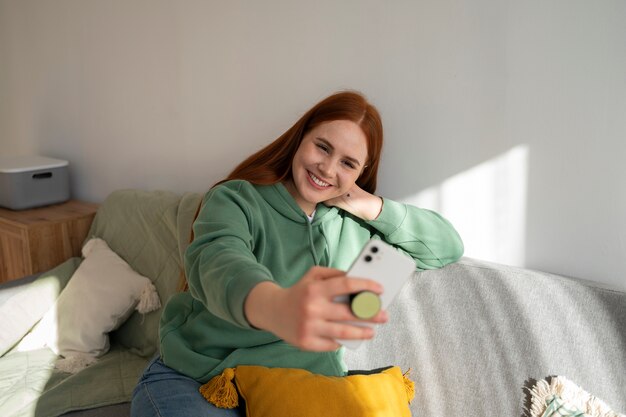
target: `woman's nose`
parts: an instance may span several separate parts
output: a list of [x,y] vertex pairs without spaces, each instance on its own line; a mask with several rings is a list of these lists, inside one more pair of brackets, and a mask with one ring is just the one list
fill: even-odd
[[329,177],[333,174],[333,164],[331,160],[324,160],[319,163],[318,166],[319,169],[321,174],[322,174],[328,178]]

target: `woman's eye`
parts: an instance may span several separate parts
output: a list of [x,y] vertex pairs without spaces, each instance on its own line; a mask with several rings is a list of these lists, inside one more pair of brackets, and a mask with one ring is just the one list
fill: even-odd
[[322,144],[317,144],[316,146],[323,151],[327,153],[328,153],[328,147],[326,145]]
[[355,167],[353,163],[349,161],[343,161],[343,164],[347,167],[351,169],[354,169]]

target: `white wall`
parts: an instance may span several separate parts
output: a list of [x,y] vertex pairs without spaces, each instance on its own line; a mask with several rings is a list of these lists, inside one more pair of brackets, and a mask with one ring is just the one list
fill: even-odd
[[73,197],[99,202],[114,189],[132,187],[200,192],[227,173],[235,163],[284,131],[308,106],[337,89],[352,88],[363,91],[382,111],[387,141],[380,178],[380,194],[439,210],[453,221],[463,235],[469,256],[591,279],[626,288],[626,169],[621,162],[626,153],[626,3],[621,1],[555,1],[443,0],[382,2],[374,0],[324,1],[213,1],[122,0],[101,2],[78,0],[0,0],[0,154],[38,153],[70,160]]

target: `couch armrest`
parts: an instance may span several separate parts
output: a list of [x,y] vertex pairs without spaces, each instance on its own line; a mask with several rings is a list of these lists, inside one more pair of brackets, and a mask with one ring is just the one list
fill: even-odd
[[23,338],[53,304],[62,290],[65,286],[80,263],[80,258],[72,258],[54,268],[37,276],[26,277],[4,286],[0,290],[1,295],[0,302],[0,342],[0,358],[6,353],[18,342]]
[[413,415],[456,415],[473,416],[496,415],[520,416],[524,403],[524,387],[533,381],[553,375],[563,375],[612,406],[616,410],[626,411],[626,293],[588,282],[555,275],[464,258],[459,262],[441,269],[417,274],[415,279],[407,283],[389,309],[390,322],[379,328],[375,339],[355,351],[346,351],[347,365],[353,369],[374,368],[392,364],[414,369],[411,374],[416,383],[416,397],[412,405]]
[[0,307],[10,298],[14,295],[24,290],[26,286],[35,280],[40,274],[35,274],[6,282],[0,283]]

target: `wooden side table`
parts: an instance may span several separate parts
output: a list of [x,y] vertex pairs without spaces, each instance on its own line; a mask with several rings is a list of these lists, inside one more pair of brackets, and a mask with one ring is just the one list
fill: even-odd
[[71,200],[65,203],[20,211],[16,211],[0,208],[0,283],[47,270],[74,256],[80,256],[80,252],[98,207],[97,204]]

